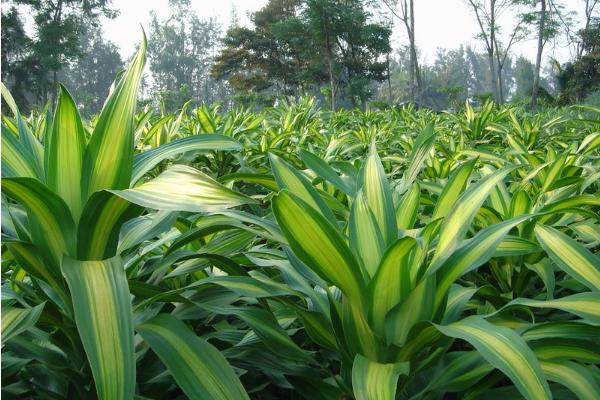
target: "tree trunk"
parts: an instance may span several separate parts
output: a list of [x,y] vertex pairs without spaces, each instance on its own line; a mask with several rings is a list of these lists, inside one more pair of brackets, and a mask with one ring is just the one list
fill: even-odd
[[328,69],[330,85],[331,106],[331,110],[334,111],[336,106],[335,101],[335,80],[333,70],[333,55],[331,42],[330,33],[328,29],[327,18],[327,13],[323,17],[323,29],[325,33],[325,41],[328,63]]
[[503,104],[504,100],[503,86],[503,82],[502,75],[503,65],[498,65],[497,83],[498,91],[498,104]]
[[391,79],[390,60],[390,54],[388,51],[386,59],[387,65],[387,74],[388,94],[388,101],[391,105],[392,101],[392,92]]
[[419,69],[416,50],[415,27],[414,0],[405,0],[402,4],[402,12],[403,16],[402,19],[405,25],[409,41],[409,86],[410,98],[413,103],[416,103],[418,96],[419,89],[421,85],[419,73]]
[[543,40],[543,35],[545,27],[546,9],[546,0],[541,0],[541,10],[539,26],[538,39],[536,60],[534,80],[533,84],[531,102],[531,108],[535,108],[537,106],[537,102],[539,87],[540,75],[541,61],[543,50],[544,41]]
[[494,91],[494,96],[497,103],[501,105],[500,87],[496,70],[496,66],[495,55],[498,50],[495,45],[496,41],[495,34],[496,36],[495,15],[495,6],[496,0],[491,0],[490,5],[490,44],[488,50],[488,56],[490,64],[490,70],[492,78]]
[[328,66],[330,83],[331,109],[333,111],[335,111],[335,82],[333,74],[333,62],[331,57],[329,54],[328,59]]
[[420,83],[419,69],[416,49],[415,26],[414,1],[410,0],[409,6],[410,22],[410,47],[412,63],[413,72],[413,102],[416,102],[420,100],[420,95],[419,97],[421,82]]
[[494,58],[493,49],[493,48],[489,49],[488,50],[488,58],[490,70],[491,80],[494,100],[498,103],[498,87],[497,83],[496,62]]

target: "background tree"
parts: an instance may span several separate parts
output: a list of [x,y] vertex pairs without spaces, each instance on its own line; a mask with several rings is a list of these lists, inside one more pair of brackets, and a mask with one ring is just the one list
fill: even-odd
[[[479,37],[483,40],[486,49],[490,71],[493,78],[493,86],[496,102],[500,104],[504,103],[506,82],[503,76],[511,48],[517,43],[526,38],[528,30],[527,19],[524,13],[521,12],[516,8],[523,3],[518,0],[468,0],[468,3],[471,7],[475,15],[480,31]],[[502,40],[501,36],[503,29],[500,16],[508,10],[513,11],[514,19],[511,24],[505,23],[504,27],[509,26],[508,33],[505,40]]]
[[514,99],[523,99],[528,97],[531,95],[533,86],[535,70],[535,66],[531,61],[526,58],[521,56],[517,58],[515,66],[515,88]]
[[249,94],[273,95],[312,94],[325,93],[333,110],[340,103],[354,106],[363,105],[375,93],[371,83],[384,81],[387,76],[387,67],[384,58],[390,51],[389,39],[390,31],[388,27],[373,21],[363,2],[358,0],[271,0],[260,10],[250,16],[252,27],[235,27],[229,30],[224,40],[225,47],[218,56],[213,70],[213,76],[220,79],[227,79],[235,90]]
[[[600,2],[600,0],[583,0],[584,4],[584,23],[583,30],[586,31],[590,28],[592,24],[596,21],[598,17],[596,12],[597,10],[596,8]],[[580,59],[585,51],[585,46],[581,41],[577,41],[577,58]]]
[[578,45],[582,50],[581,57],[572,62],[567,63],[560,68],[558,78],[560,89],[560,101],[563,103],[574,103],[583,101],[586,96],[596,91],[600,90],[600,18],[595,17],[590,20],[587,28],[581,29],[579,32],[580,43]]
[[391,33],[388,27],[376,22],[371,21],[372,15],[366,11],[363,1],[357,0],[352,1],[344,0],[338,0],[337,4],[339,24],[334,32],[341,58],[342,69],[341,82],[345,90],[345,94],[352,106],[365,106],[367,101],[374,93],[371,82],[383,82],[386,78],[386,65],[382,58],[389,52],[390,48],[389,38]]
[[41,66],[32,55],[32,39],[26,34],[22,20],[17,8],[12,6],[5,12],[3,8],[1,19],[1,69],[2,81],[10,88],[15,101],[27,111],[27,106],[30,102],[33,95],[33,90],[38,87],[34,83],[40,80]]
[[[409,51],[409,84],[412,102],[416,102],[419,100],[419,96],[421,85],[421,76],[417,52],[415,28],[415,23],[414,0],[409,0],[383,0],[384,3],[403,24],[405,28],[409,41],[408,49]],[[400,13],[394,11],[398,6],[400,10]]]
[[227,80],[236,93],[243,93],[248,98],[252,98],[260,92],[263,96],[292,94],[299,86],[303,86],[303,79],[310,79],[306,66],[313,59],[315,52],[308,52],[312,41],[299,17],[300,2],[292,0],[270,1],[267,5],[250,16],[252,28],[234,25],[230,27],[223,39],[224,48],[217,54],[211,75],[218,80]]
[[101,28],[92,26],[81,40],[81,52],[83,56],[76,62],[70,64],[58,73],[58,80],[65,84],[77,102],[81,112],[88,117],[100,111],[103,104],[102,100],[108,96],[109,89],[117,74],[124,66],[118,48],[114,43],[103,39]]
[[531,100],[531,108],[535,107],[537,104],[537,99],[539,87],[540,74],[542,54],[545,41],[545,36],[548,3],[547,0],[540,0],[540,9],[538,21],[538,32],[537,45],[536,60],[534,77]]
[[[3,69],[7,68],[7,74],[2,76],[16,97],[26,101],[22,107],[26,107],[28,103],[42,103],[48,101],[56,86],[59,71],[82,57],[81,42],[87,30],[98,26],[100,16],[112,18],[117,14],[110,6],[110,0],[15,0],[4,3],[2,24],[3,58]],[[23,22],[17,11],[17,7],[23,7],[33,18],[33,35],[27,36],[23,27]],[[4,8],[8,9],[4,18]]]
[[179,107],[186,101],[191,99],[197,103],[205,102],[210,103],[220,100],[227,94],[227,87],[211,78],[209,73],[219,46],[220,34],[220,27],[214,18],[203,20],[195,13],[190,10],[190,0],[170,0],[171,15],[164,19],[159,19],[156,13],[152,12],[151,17],[148,53],[150,70],[152,74],[152,86],[157,96],[156,100],[163,103],[167,110],[173,110]]
[[[451,50],[439,48],[434,61],[431,65],[421,64],[421,105],[438,110],[449,109],[457,109],[463,106],[466,100],[478,102],[488,98],[494,98],[493,83],[493,77],[490,72],[486,54],[476,52],[473,48],[460,46],[459,48]],[[396,52],[391,63],[393,94],[398,101],[411,101],[408,82],[409,62],[409,52],[407,48]],[[511,56],[505,61],[502,85],[504,93],[514,93],[516,85],[524,86],[517,78],[517,74],[522,72],[522,68],[512,62]],[[531,93],[531,85],[533,70],[533,64],[524,58],[521,62],[527,62],[530,67],[531,78],[527,85],[527,98]],[[382,100],[386,98],[383,88],[380,88],[378,99]]]
[[535,26],[537,45],[534,73],[534,80],[532,86],[531,100],[530,103],[531,107],[535,107],[538,99],[538,93],[540,89],[542,62],[542,55],[547,42],[557,36],[560,32],[560,20],[570,19],[563,11],[564,7],[553,0],[522,0],[523,3],[531,8],[531,11],[523,13],[524,20],[531,26]]

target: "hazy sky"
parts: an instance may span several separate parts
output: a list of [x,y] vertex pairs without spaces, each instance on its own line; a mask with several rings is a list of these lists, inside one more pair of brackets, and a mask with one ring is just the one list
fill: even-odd
[[[416,28],[417,44],[423,57],[430,63],[434,60],[437,48],[453,49],[462,44],[470,44],[482,50],[481,44],[475,37],[478,31],[477,23],[465,0],[415,0]],[[113,6],[121,11],[116,19],[103,21],[105,36],[120,46],[122,54],[126,59],[131,55],[140,37],[140,24],[149,32],[150,10],[155,10],[159,16],[165,16],[169,14],[168,0],[118,0],[113,2]],[[266,4],[268,0],[191,0],[193,10],[203,17],[215,16],[225,29],[229,23],[232,7],[236,8],[241,24],[248,23],[247,13],[257,10]],[[521,54],[533,60],[535,56],[536,41],[532,39],[518,44],[514,48],[515,54]],[[545,58],[554,57],[565,62],[569,57],[568,49],[559,47],[549,43],[545,51]],[[407,42],[403,27],[396,20],[393,38],[394,49]],[[582,9],[583,0],[564,0],[565,4]],[[504,15],[505,22],[510,20],[511,15]]]

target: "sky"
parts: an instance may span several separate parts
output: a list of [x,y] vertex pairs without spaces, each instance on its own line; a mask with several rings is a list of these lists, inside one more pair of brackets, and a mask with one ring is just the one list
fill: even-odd
[[[466,0],[415,0],[415,13],[417,46],[426,63],[433,63],[438,48],[454,49],[460,46],[470,44],[474,47],[483,50],[481,42],[477,40],[478,26]],[[159,17],[169,15],[168,0],[115,0],[112,5],[121,12],[116,19],[105,19],[103,22],[105,37],[118,45],[124,58],[129,58],[140,39],[140,25],[149,32],[150,10],[154,10]],[[266,4],[268,0],[191,0],[191,7],[201,18],[215,17],[226,29],[229,22],[232,9],[234,6],[242,24],[249,24],[248,13],[259,9]],[[513,50],[515,54],[524,56],[534,61],[537,43],[533,38],[516,45]],[[551,56],[562,62],[569,60],[569,49],[551,44],[545,48],[546,62]],[[406,35],[400,22],[396,19],[393,37],[393,47],[396,48],[407,43]],[[582,0],[563,0],[570,5],[581,6]],[[511,15],[503,15],[504,20],[510,23]]]

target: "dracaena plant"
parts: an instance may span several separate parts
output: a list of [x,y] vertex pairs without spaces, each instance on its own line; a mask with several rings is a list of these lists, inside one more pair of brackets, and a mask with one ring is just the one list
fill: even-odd
[[598,398],[599,329],[598,192],[599,109],[551,109],[534,115],[523,107],[487,104],[451,114],[404,106],[377,111],[321,111],[314,99],[286,100],[269,109],[220,111],[218,107],[183,105],[170,115],[147,106],[134,115],[137,84],[143,63],[143,46],[128,70],[115,82],[103,111],[88,121],[81,119],[69,93],[62,87],[54,110],[47,106],[24,118],[4,87],[1,91],[12,116],[2,115],[2,395],[24,398],[256,398],[357,399],[518,398]]
[[[53,398],[132,399],[136,390],[136,362],[150,347],[171,372],[183,391],[191,398],[247,398],[234,371],[219,351],[195,335],[180,321],[168,313],[134,315],[126,268],[121,254],[130,249],[118,238],[123,225],[146,213],[153,216],[153,210],[201,213],[252,203],[253,199],[229,189],[202,172],[184,165],[173,165],[151,180],[144,176],[164,160],[185,152],[211,150],[239,150],[241,145],[233,139],[215,134],[189,136],[134,155],[134,115],[138,87],[145,61],[146,38],[129,67],[116,83],[92,129],[86,130],[75,103],[66,89],[61,87],[53,117],[47,116],[42,124],[35,120],[36,131],[19,113],[6,90],[2,92],[14,111],[14,119],[3,117],[2,140],[3,242],[15,263],[13,291],[3,291],[2,324],[3,361],[17,371],[24,366],[21,377],[26,384],[2,389],[9,394]],[[43,131],[40,141],[34,132]],[[130,246],[140,242],[129,240]]]
[[[340,378],[346,385],[335,384],[342,392],[350,388],[357,399],[419,398],[451,391],[463,391],[473,387],[482,392],[506,377],[513,383],[514,395],[532,399],[552,398],[549,381],[563,384],[577,394],[598,392],[594,369],[586,370],[586,362],[597,356],[594,352],[574,358],[581,363],[558,361],[547,355],[554,349],[559,360],[565,356],[559,340],[574,322],[585,332],[574,336],[571,346],[593,346],[593,341],[586,342],[585,335],[596,332],[599,313],[592,308],[598,301],[598,259],[585,248],[556,229],[539,223],[534,234],[556,266],[591,291],[545,301],[524,298],[506,299],[496,289],[459,284],[462,276],[488,264],[492,257],[523,254],[521,237],[510,233],[537,215],[519,213],[476,230],[474,222],[491,193],[513,176],[518,166],[508,166],[495,170],[488,167],[481,170],[474,182],[464,189],[473,173],[475,160],[467,161],[457,168],[440,194],[430,217],[421,220],[422,225],[416,228],[420,199],[420,187],[415,178],[432,143],[431,125],[420,135],[400,187],[403,193],[395,205],[393,192],[373,146],[356,180],[338,174],[322,160],[306,155],[306,163],[318,176],[347,194],[348,212],[340,222],[329,200],[313,186],[306,176],[278,157],[271,156],[271,166],[280,191],[273,199],[273,212],[291,250],[298,272],[306,276],[306,267],[315,274],[308,281],[327,293],[328,309],[309,299],[310,309],[299,310],[299,316],[311,338],[322,346],[338,352],[341,365]],[[545,336],[544,326],[513,319],[509,315],[516,307],[556,309],[578,322],[553,321],[556,331]],[[473,316],[467,304],[479,291],[496,304]],[[582,385],[575,385],[569,375],[584,369]],[[454,339],[467,342],[471,349],[451,344]],[[489,382],[482,380],[486,375],[494,378]],[[527,341],[540,332],[531,345]]]

